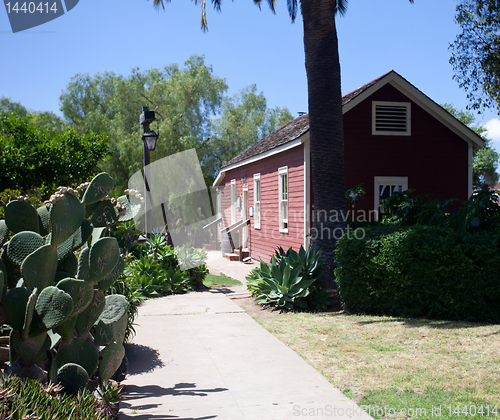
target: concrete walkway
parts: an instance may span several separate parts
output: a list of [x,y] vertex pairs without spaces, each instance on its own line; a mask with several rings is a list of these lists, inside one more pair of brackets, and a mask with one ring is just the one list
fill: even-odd
[[[146,420],[153,419],[200,420],[204,419],[237,420],[285,420],[304,417],[346,419],[372,419],[352,401],[347,398],[293,351],[265,330],[227,296],[246,292],[243,285],[232,288],[198,292],[149,300],[141,305],[137,320],[136,335],[127,348],[129,359],[129,374],[124,383],[124,398],[121,404],[120,419]],[[211,272],[219,271],[242,281],[252,266],[241,263],[220,260],[214,252],[209,254],[208,263]]]

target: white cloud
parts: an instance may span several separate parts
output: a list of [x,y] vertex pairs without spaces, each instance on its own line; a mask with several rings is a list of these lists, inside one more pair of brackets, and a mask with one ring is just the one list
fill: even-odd
[[500,143],[500,120],[496,118],[493,118],[485,123],[484,126],[487,130],[486,136],[489,138],[494,142],[496,142]]

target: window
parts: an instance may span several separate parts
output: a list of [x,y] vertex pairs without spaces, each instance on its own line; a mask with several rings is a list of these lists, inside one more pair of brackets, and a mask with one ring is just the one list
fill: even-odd
[[382,209],[383,204],[386,199],[390,197],[399,192],[404,191],[408,189],[408,177],[375,177],[375,204],[376,216],[377,220],[381,220],[379,216],[383,214]]
[[236,180],[232,178],[231,183],[231,188],[230,192],[231,196],[231,224],[235,223],[236,221]]
[[254,181],[254,229],[261,229],[261,192],[260,173],[253,175]]
[[374,101],[372,104],[372,135],[390,135],[407,136],[411,135],[411,104],[402,102],[384,102]]
[[284,233],[288,232],[288,167],[282,167],[278,169],[279,181],[279,230]]

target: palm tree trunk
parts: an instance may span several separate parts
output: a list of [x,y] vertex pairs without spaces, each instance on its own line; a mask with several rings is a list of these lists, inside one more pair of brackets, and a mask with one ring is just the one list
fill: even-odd
[[338,44],[335,21],[336,0],[301,0],[301,9],[303,18],[305,58],[308,86],[312,180],[312,186],[314,198],[314,210],[312,236],[312,245],[323,252],[323,257],[329,268],[320,279],[325,286],[333,286],[333,257],[337,239],[339,239],[345,227],[343,216],[345,212],[344,146],[343,133],[343,122]]

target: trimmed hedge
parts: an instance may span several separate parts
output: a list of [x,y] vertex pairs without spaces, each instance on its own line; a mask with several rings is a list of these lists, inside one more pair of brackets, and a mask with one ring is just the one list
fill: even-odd
[[366,236],[360,240],[345,236],[338,241],[336,255],[336,280],[344,309],[348,312],[458,320],[500,322],[500,237],[498,233],[482,231],[460,233],[449,227],[416,225],[409,227],[382,224],[365,227]]

